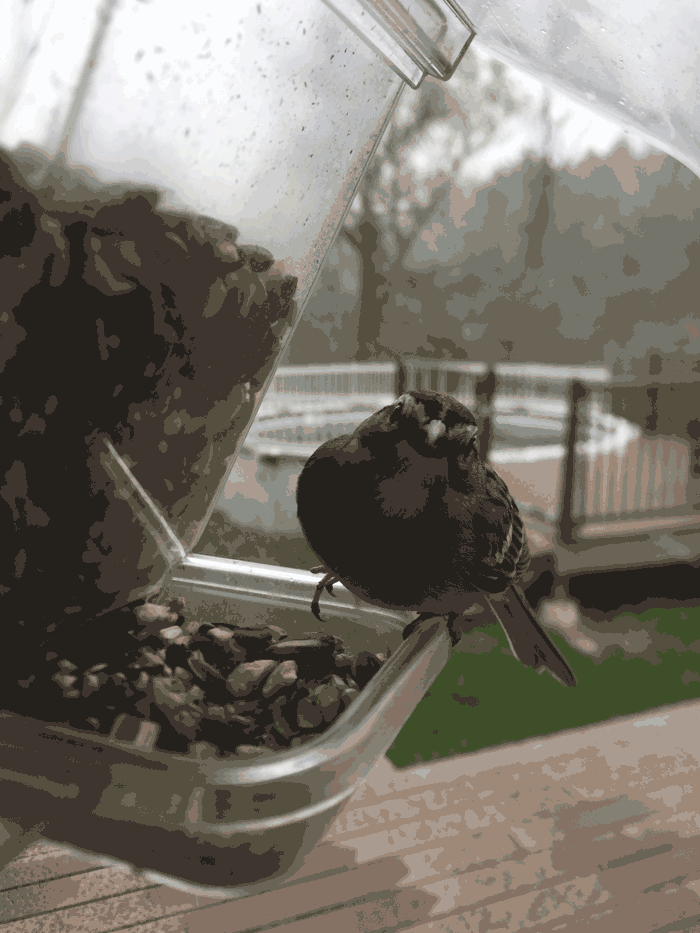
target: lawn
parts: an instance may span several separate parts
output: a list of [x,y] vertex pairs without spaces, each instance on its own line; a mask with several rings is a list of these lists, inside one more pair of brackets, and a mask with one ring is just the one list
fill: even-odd
[[[579,678],[576,688],[564,688],[546,673],[539,676],[513,658],[502,630],[497,624],[474,628],[468,637],[473,651],[456,651],[403,728],[387,755],[397,768],[433,760],[608,720],[617,716],[640,713],[662,705],[700,698],[700,608],[649,609],[633,617],[654,636],[643,657],[625,656],[620,646],[613,649],[603,658],[582,656],[555,633],[552,637]],[[610,628],[619,617],[622,630],[628,625],[631,612],[612,618]]]

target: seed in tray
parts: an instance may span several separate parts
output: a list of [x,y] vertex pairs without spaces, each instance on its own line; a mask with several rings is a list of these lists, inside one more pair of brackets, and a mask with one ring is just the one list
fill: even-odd
[[269,729],[266,729],[257,739],[258,744],[270,751],[277,751],[285,749],[289,747],[291,741],[291,737],[283,736],[274,726]]
[[160,638],[166,646],[178,643],[185,643],[180,640],[184,637],[183,629],[180,626],[174,625],[160,629],[158,634]]
[[218,627],[214,627],[207,630],[206,637],[221,647],[227,647],[230,641],[233,637],[233,633],[230,629]]
[[218,750],[214,744],[208,742],[198,741],[191,744],[189,748],[189,751],[192,756],[198,759],[203,759],[215,757],[218,755]]
[[[218,668],[226,668],[228,674],[236,666],[249,660],[255,660],[255,651],[250,658],[245,650],[231,636],[225,640],[223,644],[218,643],[213,639],[206,637],[202,638],[198,637],[195,640],[197,647],[206,661],[213,664]],[[257,653],[264,654],[264,650]]]
[[169,607],[170,611],[178,613],[182,613],[186,606],[186,600],[181,596],[175,597],[169,600]]
[[327,642],[315,638],[311,639],[290,639],[281,641],[271,646],[268,650],[268,654],[274,657],[281,658],[294,657],[311,654],[328,654],[330,647]]
[[233,637],[229,644],[229,650],[246,651],[247,660],[254,661],[271,657],[267,648],[278,640],[277,635],[266,626],[255,628],[233,628],[232,633]]
[[205,716],[213,720],[225,723],[227,720],[227,715],[225,707],[217,704],[207,704],[205,711]]
[[324,721],[323,712],[319,702],[314,698],[310,696],[301,698],[297,706],[297,724],[303,729],[314,729],[319,727]]
[[243,717],[247,719],[251,718],[249,714],[255,714],[258,710],[257,705],[236,703],[227,703],[225,706],[225,713],[228,718],[238,718]]
[[255,712],[259,712],[259,700],[251,700],[239,699],[226,704],[226,709],[231,711],[232,714],[245,714]]
[[184,669],[187,664],[189,653],[186,645],[178,644],[172,644],[167,647],[165,657],[165,661],[169,667],[175,669],[180,668]]
[[242,744],[237,746],[235,750],[236,754],[245,757],[266,757],[271,754],[272,750],[263,746],[258,746],[252,745]]
[[352,673],[354,659],[351,655],[344,653],[339,653],[334,656],[334,663],[336,671],[340,674],[348,673]]
[[256,723],[254,718],[250,716],[246,716],[233,714],[227,717],[227,722],[233,724],[237,724],[241,726],[246,730],[251,730],[255,727]]
[[290,738],[299,731],[296,722],[296,716],[293,703],[288,703],[286,697],[280,697],[271,704],[272,721],[274,728],[282,736],[286,738]]
[[327,644],[336,653],[344,653],[344,646],[341,638],[325,632],[314,632],[312,633],[306,633],[300,637],[307,638],[312,638],[320,640]]
[[170,678],[160,677],[153,677],[152,682],[155,700],[157,704],[162,707],[164,706],[173,709],[177,709],[184,705],[186,701],[184,692],[179,692],[173,689]]
[[230,693],[236,697],[247,696],[256,690],[267,676],[276,666],[276,661],[269,659],[261,659],[238,665],[227,679],[227,686]]
[[200,680],[205,682],[212,679],[225,680],[224,675],[214,666],[205,661],[201,651],[198,650],[191,652],[187,660],[188,665],[191,670]]
[[201,716],[196,711],[190,708],[185,708],[177,711],[172,717],[172,721],[175,728],[182,727],[183,735],[194,731],[200,720]]
[[383,664],[373,654],[368,651],[360,651],[357,655],[353,669],[353,678],[363,689],[380,668]]
[[194,636],[198,634],[199,630],[202,626],[202,623],[194,619],[182,623],[182,629],[184,634],[190,636]]
[[169,608],[155,603],[150,603],[146,602],[133,610],[139,621],[148,622],[164,618],[170,614]]
[[82,694],[85,698],[89,696],[100,688],[101,684],[100,679],[94,674],[87,674],[84,679]]
[[162,606],[152,603],[145,603],[144,605],[137,607],[134,611],[137,618],[142,625],[146,626],[149,631],[157,631],[169,625],[177,624],[178,619],[178,613],[169,611],[168,607]]
[[187,696],[187,700],[190,704],[198,702],[203,699],[204,695],[204,691],[198,685],[194,684],[189,689]]
[[283,688],[292,685],[297,681],[298,675],[298,670],[296,661],[292,660],[287,660],[279,663],[266,680],[262,690],[263,697],[267,697],[271,696]]
[[241,627],[232,627],[232,633],[234,637],[248,640],[254,642],[261,642],[268,643],[272,640],[273,635],[268,626],[259,626]]
[[[139,607],[136,614],[159,628],[147,634],[149,641],[135,633],[142,644],[124,657],[130,679],[122,672],[107,674],[107,663],[94,664],[83,673],[82,692],[74,689],[76,664],[66,658],[57,663],[61,672],[53,677],[67,699],[95,696],[100,687],[110,684],[89,721],[81,715],[81,727],[107,731],[116,714],[138,715],[159,724],[161,731],[160,749],[185,752],[184,743],[202,742],[224,754],[259,755],[299,746],[324,730],[350,704],[386,660],[384,655],[364,651],[355,656],[346,651],[340,638],[321,632],[309,632],[291,640],[280,626],[241,627],[220,623],[186,621],[178,611],[185,607],[170,602],[170,609],[151,603]],[[121,692],[113,698],[109,690]],[[248,743],[239,744],[244,735]]]
[[52,678],[52,680],[61,686],[65,690],[69,689],[77,681],[77,677],[74,675],[62,673],[57,673]]
[[128,665],[131,668],[139,669],[144,668],[161,668],[163,665],[163,659],[149,649],[147,648],[141,648],[141,656],[135,661]]
[[148,674],[142,670],[139,675],[138,679],[134,685],[138,691],[145,692],[148,688],[150,679]]
[[336,686],[329,684],[323,684],[313,692],[312,698],[320,705],[323,718],[326,723],[332,722],[337,716],[340,710],[341,703],[340,696],[340,690]]
[[341,701],[346,709],[359,694],[361,691],[349,688],[340,692],[340,697]]

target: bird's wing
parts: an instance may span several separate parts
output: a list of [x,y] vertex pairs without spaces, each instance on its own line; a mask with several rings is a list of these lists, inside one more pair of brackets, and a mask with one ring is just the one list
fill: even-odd
[[467,569],[475,588],[491,593],[501,593],[511,584],[520,581],[528,568],[530,556],[525,529],[516,503],[502,478],[489,466],[476,459],[464,461],[460,458],[460,463],[450,463],[449,484],[450,510],[462,513],[463,536],[473,557]]
[[546,670],[556,679],[565,686],[576,686],[577,680],[570,666],[538,623],[521,588],[516,584],[508,589],[504,599],[495,606],[489,597],[485,597],[487,604],[502,627],[515,657],[522,663],[533,668],[539,673]]
[[362,518],[364,504],[372,499],[375,483],[372,456],[354,435],[342,435],[322,444],[307,461],[298,478],[296,494],[298,518],[307,541],[326,567],[338,573],[352,569],[355,562],[358,542],[352,530]]

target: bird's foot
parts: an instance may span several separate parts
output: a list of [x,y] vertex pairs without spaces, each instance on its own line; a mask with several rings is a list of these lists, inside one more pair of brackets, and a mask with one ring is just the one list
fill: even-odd
[[452,612],[448,614],[448,625],[447,625],[451,640],[452,647],[455,648],[459,642],[463,634],[463,630],[456,627],[455,624],[460,617],[460,613]]
[[336,595],[333,591],[333,585],[341,580],[335,573],[322,566],[311,568],[310,573],[324,573],[323,577],[317,586],[312,601],[311,610],[314,616],[318,621],[323,622],[320,612],[319,601],[324,590],[336,599]]
[[[403,640],[407,639],[419,626],[423,622],[429,619],[437,617],[438,613],[428,612],[424,612],[419,614],[417,618],[406,626],[403,631]],[[459,617],[459,613],[453,612],[447,613],[448,619],[447,625],[451,640],[452,647],[456,646],[462,635],[462,631],[455,628],[454,624]]]
[[423,621],[436,616],[436,613],[424,612],[416,616],[418,617],[404,627],[402,635],[403,640],[406,640],[418,627]]

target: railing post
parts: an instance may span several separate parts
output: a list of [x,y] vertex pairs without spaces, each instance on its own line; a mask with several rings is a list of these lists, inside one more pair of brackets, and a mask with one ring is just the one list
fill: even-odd
[[394,390],[396,399],[397,398],[404,394],[408,389],[408,369],[406,363],[403,358],[396,359],[395,382]]
[[477,417],[481,420],[479,438],[479,453],[483,462],[487,462],[488,455],[491,447],[493,431],[492,420],[493,414],[492,405],[499,381],[494,370],[491,365],[482,380],[475,382],[474,391],[478,406]]
[[[570,403],[569,421],[563,467],[563,479],[559,512],[558,533],[560,541],[564,544],[573,545],[576,540],[576,530],[578,522],[574,514],[575,481],[577,460],[576,455],[576,447],[580,417],[581,405],[587,394],[587,389],[581,382],[575,381],[569,385],[568,392]],[[585,496],[586,490],[582,490]]]

